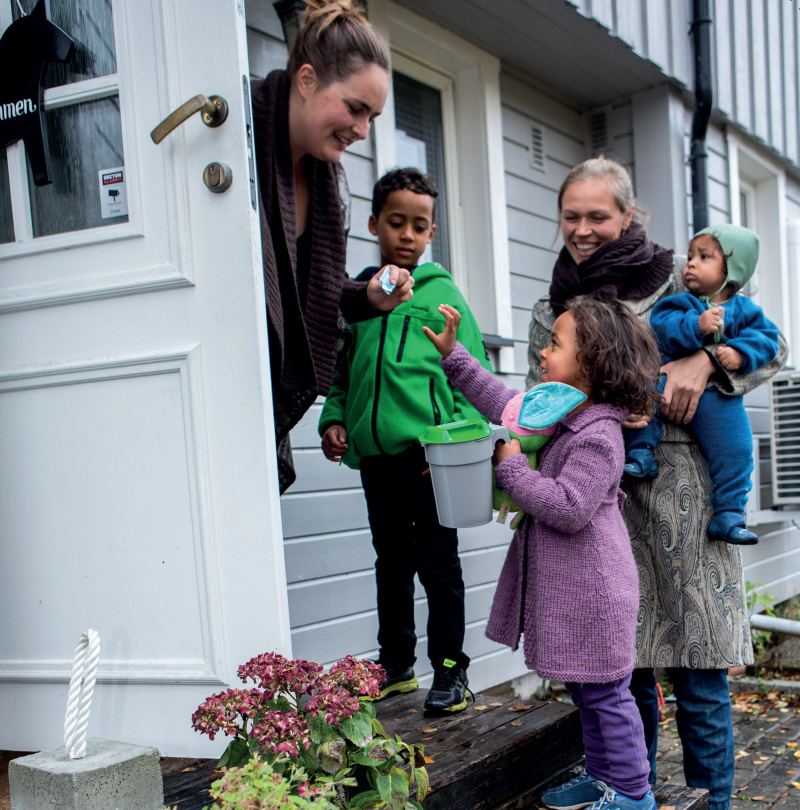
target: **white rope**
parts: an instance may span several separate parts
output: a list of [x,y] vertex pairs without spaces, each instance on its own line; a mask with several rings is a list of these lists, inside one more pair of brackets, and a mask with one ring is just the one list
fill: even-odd
[[70,683],[64,729],[64,741],[66,756],[71,759],[83,758],[86,750],[86,735],[100,651],[100,638],[96,631],[89,629],[81,638],[76,649]]
[[20,2],[20,0],[16,0],[18,6],[21,14],[23,17],[27,15],[26,14]]

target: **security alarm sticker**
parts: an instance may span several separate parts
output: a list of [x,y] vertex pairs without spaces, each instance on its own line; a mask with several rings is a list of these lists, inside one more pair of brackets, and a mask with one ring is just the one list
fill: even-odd
[[128,215],[128,209],[124,167],[99,170],[99,181],[102,219]]

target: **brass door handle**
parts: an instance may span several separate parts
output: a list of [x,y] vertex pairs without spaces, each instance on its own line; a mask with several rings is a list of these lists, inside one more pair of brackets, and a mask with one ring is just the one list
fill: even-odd
[[155,144],[160,144],[167,135],[197,112],[201,112],[203,122],[210,127],[218,127],[225,121],[228,115],[228,104],[222,97],[214,95],[207,97],[203,94],[198,94],[178,108],[153,129],[150,136]]

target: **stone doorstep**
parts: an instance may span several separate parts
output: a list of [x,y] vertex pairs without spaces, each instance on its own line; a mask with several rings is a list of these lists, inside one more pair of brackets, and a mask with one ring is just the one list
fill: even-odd
[[9,764],[9,783],[13,810],[145,810],[158,810],[164,805],[158,749],[91,737],[87,742],[86,756],[80,759],[68,759],[63,746],[12,760]]

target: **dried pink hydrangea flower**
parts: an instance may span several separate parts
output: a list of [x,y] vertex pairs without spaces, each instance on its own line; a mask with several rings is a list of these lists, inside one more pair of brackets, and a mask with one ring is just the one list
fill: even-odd
[[259,685],[265,692],[269,700],[282,692],[293,692],[299,694],[311,694],[323,671],[323,667],[305,660],[290,660],[277,653],[265,653],[253,658],[238,669],[239,678],[246,683],[249,678]]
[[352,656],[348,656],[342,660],[334,664],[323,679],[326,683],[335,684],[351,693],[376,698],[380,696],[380,685],[387,679],[383,667],[373,661],[356,659]]
[[321,687],[319,691],[305,706],[305,711],[314,716],[322,714],[328,724],[338,723],[356,713],[361,706],[358,699],[339,687],[325,684]]
[[311,745],[311,741],[308,727],[302,717],[295,712],[268,711],[254,724],[252,735],[257,741],[260,746],[266,748],[274,753],[283,753],[296,758],[300,752],[300,746],[307,750]]
[[210,697],[199,706],[197,710],[192,716],[192,726],[198,731],[209,735],[210,739],[214,740],[217,733],[222,732],[229,736],[236,736],[239,731],[242,718],[255,718],[259,712],[266,708],[266,698],[258,689],[247,690],[229,689]]

